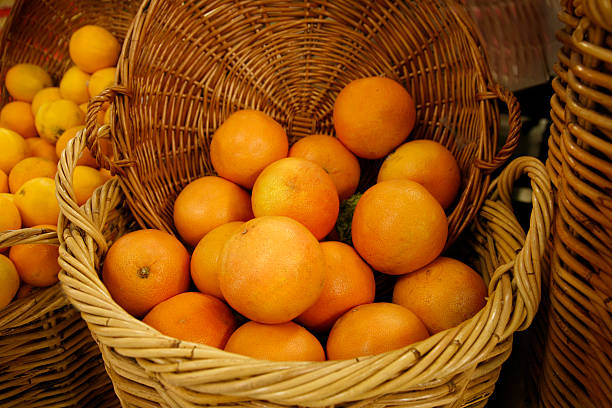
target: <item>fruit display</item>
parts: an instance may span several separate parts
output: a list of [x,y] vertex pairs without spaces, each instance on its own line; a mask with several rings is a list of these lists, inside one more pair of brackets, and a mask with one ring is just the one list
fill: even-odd
[[[484,279],[468,265],[443,253],[448,231],[446,210],[453,205],[461,186],[461,174],[452,154],[442,144],[429,140],[409,140],[416,112],[412,98],[399,83],[384,77],[363,77],[348,84],[338,95],[334,109],[335,135],[312,134],[291,144],[283,127],[264,112],[251,109],[237,110],[219,125],[210,142],[210,155],[215,174],[203,176],[183,186],[173,205],[173,217],[176,236],[154,228],[131,231],[114,242],[104,259],[102,279],[114,301],[126,311],[166,335],[186,341],[196,342],[255,358],[282,361],[315,361],[354,358],[398,349],[455,326],[475,315],[486,304],[487,290]],[[378,178],[360,187],[360,161],[380,159]],[[396,282],[392,295],[376,292],[376,279],[382,275]],[[374,95],[367,104],[359,103],[368,95]]]
[[[65,71],[57,84],[43,67],[29,63],[19,63],[12,66],[7,71],[4,84],[11,98],[0,110],[0,231],[15,230],[28,227],[55,229],[60,212],[56,196],[55,178],[59,156],[67,144],[85,125],[86,104],[101,91],[114,83],[115,66],[119,55],[119,42],[104,28],[93,25],[86,25],[75,30],[69,40],[70,56],[74,65]],[[8,283],[1,286],[0,309],[34,288],[48,287],[58,282],[59,265],[57,259],[60,251],[57,246],[41,244],[24,244],[2,249],[3,258],[2,279]],[[100,170],[99,165],[88,150],[82,156],[74,173],[74,194],[81,205],[92,195],[94,190],[110,178],[108,173]],[[17,290],[15,290],[15,275],[11,273],[14,267],[17,272]],[[105,123],[103,117],[98,124]]]

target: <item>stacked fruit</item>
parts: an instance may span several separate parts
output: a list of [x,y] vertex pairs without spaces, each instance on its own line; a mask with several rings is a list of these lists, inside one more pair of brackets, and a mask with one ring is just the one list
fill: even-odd
[[[69,53],[74,66],[68,68],[55,88],[48,72],[38,65],[23,63],[11,67],[7,72],[4,84],[12,99],[0,111],[0,231],[14,230],[24,227],[40,227],[55,228],[60,211],[56,200],[54,179],[59,155],[73,136],[83,128],[89,100],[114,83],[115,67],[120,51],[119,42],[111,33],[99,26],[87,25],[76,30],[70,38]],[[16,296],[21,297],[31,292],[32,288],[49,286],[58,281],[58,248],[51,245],[34,244],[12,246],[7,256],[0,254],[0,298],[0,308],[4,307]],[[97,162],[89,151],[85,151],[77,163],[73,179],[74,192],[79,204],[86,202],[96,188],[104,183],[110,176],[108,172],[100,169]],[[102,113],[97,121],[101,124],[109,119]],[[7,248],[0,248],[0,252],[6,252]]]
[[[210,143],[210,160],[217,174],[198,178],[184,187],[175,200],[173,212],[174,225],[181,240],[163,231],[148,229],[131,232],[118,239],[108,251],[101,276],[114,300],[129,313],[167,335],[258,358],[274,360],[307,360],[342,359],[375,354],[402,347],[459,324],[477,313],[486,303],[487,290],[481,277],[464,263],[441,255],[447,239],[448,228],[445,210],[454,202],[461,186],[461,173],[452,153],[439,143],[426,140],[406,141],[415,125],[416,111],[412,97],[401,85],[389,78],[373,77],[352,81],[338,95],[333,106],[333,120],[336,136],[310,135],[290,146],[284,127],[260,110],[241,110],[233,113],[216,130]],[[359,158],[366,161],[384,158],[376,183],[357,194],[361,173]],[[388,299],[376,293],[376,275],[395,278],[394,294]]]

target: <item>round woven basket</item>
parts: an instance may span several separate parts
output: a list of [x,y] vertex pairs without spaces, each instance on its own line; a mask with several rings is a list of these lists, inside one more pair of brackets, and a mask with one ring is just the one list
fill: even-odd
[[552,125],[547,168],[556,188],[556,210],[550,265],[551,272],[550,303],[548,314],[548,333],[545,349],[541,395],[543,405],[547,407],[593,407],[612,406],[612,308],[610,301],[612,294],[612,161],[612,39],[610,32],[612,17],[608,2],[591,0],[563,1],[560,19],[566,26],[557,35],[563,44],[557,65],[558,78],[553,81],[555,93],[551,105]]
[[[521,122],[518,103],[512,94],[493,82],[481,46],[466,12],[453,1],[427,0],[417,2],[396,0],[335,2],[321,0],[304,3],[285,1],[245,1],[228,0],[205,3],[194,1],[144,1],[127,38],[116,81],[126,89],[113,98],[115,157],[107,166],[124,175],[121,184],[130,207],[140,225],[173,231],[172,206],[178,192],[193,179],[213,172],[208,153],[208,145],[215,130],[226,117],[237,109],[252,108],[263,110],[284,126],[291,143],[314,132],[334,134],[331,118],[334,99],[342,87],[355,78],[377,75],[391,77],[405,86],[414,97],[417,109],[416,125],[410,138],[438,140],[450,149],[458,160],[462,173],[461,193],[449,212],[449,246],[474,217],[484,199],[491,173],[509,158],[518,140]],[[510,131],[504,145],[498,149],[498,100],[508,104]],[[375,179],[380,161],[362,161],[362,188]],[[93,121],[89,128],[90,135],[96,129]]]
[[[108,407],[119,406],[110,381],[104,374],[104,366],[99,351],[85,323],[63,294],[59,283],[51,287],[42,289],[27,297],[12,302],[7,308],[0,310],[0,407]],[[85,0],[59,0],[37,1],[17,0],[2,31],[0,51],[0,107],[12,100],[3,84],[7,69],[18,63],[35,63],[46,69],[56,84],[71,63],[68,51],[68,40],[75,29],[85,24],[98,24],[108,29],[122,41],[139,4],[137,1],[101,0],[96,2]],[[29,243],[58,243],[56,232],[37,229],[0,232],[0,247]]]
[[[463,248],[453,247],[460,253],[469,255],[465,260],[481,273],[489,287],[488,303],[477,315],[458,326],[439,333],[425,340],[388,353],[349,360],[318,362],[277,362],[263,361],[233,354],[208,346],[182,341],[165,336],[130,315],[114,302],[99,276],[106,252],[113,241],[137,226],[120,187],[121,178],[114,178],[103,185],[82,208],[76,205],[71,183],[73,169],[88,136],[83,130],[69,143],[60,160],[60,170],[56,178],[61,209],[59,228],[61,232],[60,262],[63,269],[60,279],[67,297],[81,311],[100,347],[117,394],[125,407],[195,407],[212,405],[222,407],[269,407],[292,406],[330,407],[483,407],[493,391],[502,364],[511,353],[513,332],[527,328],[538,307],[540,292],[540,262],[549,234],[552,210],[551,185],[543,164],[534,158],[520,158],[510,163],[488,189],[486,201],[461,241]],[[530,178],[533,191],[530,227],[526,235],[512,211],[511,200],[514,181],[525,175]],[[110,127],[104,126],[98,130],[106,137]]]

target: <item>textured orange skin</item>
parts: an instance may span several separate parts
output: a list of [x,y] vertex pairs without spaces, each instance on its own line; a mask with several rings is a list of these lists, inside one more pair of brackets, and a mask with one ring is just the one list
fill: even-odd
[[279,216],[263,216],[246,222],[241,230],[228,239],[221,256],[221,273],[219,277],[221,292],[229,304],[237,311],[252,320],[270,324],[282,323],[292,320],[303,312],[316,301],[322,290],[325,277],[325,264],[323,252],[319,243],[306,227],[291,218]]
[[[45,287],[50,286],[58,282],[58,275],[61,269],[58,262],[59,252],[59,247],[55,245],[39,244],[21,244],[12,246],[9,251],[9,257],[13,262],[19,274],[22,283],[36,287]],[[55,225],[38,225],[33,228],[43,228],[56,229]]]
[[399,278],[394,286],[393,302],[405,306],[419,316],[432,334],[454,327],[473,316],[486,305],[487,288],[481,276],[470,267],[455,259],[444,257],[439,257],[432,263],[420,269]]
[[315,336],[299,325],[293,322],[270,325],[249,321],[235,331],[228,341],[224,351],[250,356],[257,359],[279,361],[325,361],[325,353],[322,346]]
[[443,250],[448,234],[447,218],[442,208],[435,198],[420,184],[407,180],[392,180],[378,183],[366,191],[356,205],[352,221],[352,238],[355,249],[373,269],[386,274],[397,275],[411,272],[433,261]]

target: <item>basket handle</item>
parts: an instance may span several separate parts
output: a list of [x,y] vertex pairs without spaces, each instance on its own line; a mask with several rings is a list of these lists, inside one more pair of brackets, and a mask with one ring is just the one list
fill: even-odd
[[477,158],[476,166],[488,173],[493,172],[508,160],[514,151],[518,143],[520,136],[522,124],[521,117],[520,105],[517,99],[511,91],[499,84],[489,86],[489,91],[477,94],[477,99],[481,100],[498,99],[506,104],[508,108],[509,118],[509,133],[503,146],[497,152],[491,161],[485,161]]
[[[544,165],[536,157],[522,156],[511,161],[497,178],[492,182],[489,188],[489,199],[485,203],[481,211],[489,213],[490,221],[495,222],[496,218],[491,201],[500,201],[514,221],[515,225],[520,225],[512,208],[512,196],[515,182],[523,175],[529,176],[532,191],[531,198],[532,209],[529,222],[529,228],[519,251],[510,261],[503,264],[498,267],[491,278],[490,287],[494,287],[505,274],[511,271],[517,293],[517,306],[514,310],[512,318],[503,335],[502,339],[516,331],[526,329],[531,323],[538,309],[541,295],[541,263],[545,253],[550,234],[552,222],[554,201],[550,178]],[[505,232],[515,240],[520,239],[515,230],[509,230]]]
[[127,87],[116,85],[105,89],[99,94],[92,98],[88,104],[85,129],[85,143],[91,153],[96,159],[100,167],[111,170],[111,174],[123,173],[122,167],[127,164],[114,160],[106,155],[101,147],[101,140],[110,140],[110,127],[107,125],[99,126],[97,119],[99,113],[103,108],[112,102],[118,94],[130,96]]

